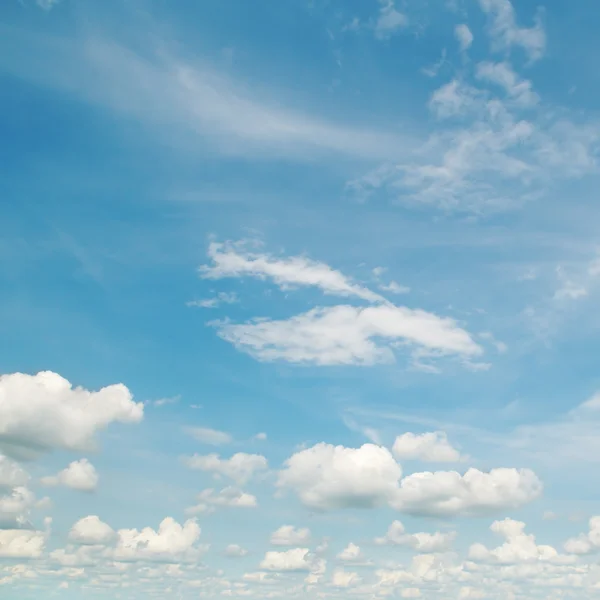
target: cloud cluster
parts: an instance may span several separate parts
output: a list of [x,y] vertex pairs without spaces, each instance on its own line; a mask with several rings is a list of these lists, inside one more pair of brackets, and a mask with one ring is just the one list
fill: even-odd
[[264,456],[256,454],[250,454],[241,452],[235,454],[228,459],[222,458],[216,453],[205,455],[194,454],[193,456],[183,458],[184,462],[190,469],[199,470],[211,473],[218,477],[224,476],[231,479],[241,486],[248,481],[258,472],[265,471],[268,467],[268,461]]
[[41,479],[42,484],[48,486],[56,486],[61,485],[79,491],[92,492],[97,488],[99,477],[94,466],[85,458],[80,460],[71,462],[67,467],[55,476],[48,476]]

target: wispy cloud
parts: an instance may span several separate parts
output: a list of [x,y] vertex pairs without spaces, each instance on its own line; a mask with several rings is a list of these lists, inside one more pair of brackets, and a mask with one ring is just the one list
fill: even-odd
[[192,145],[201,148],[210,147],[211,151],[244,156],[259,159],[264,156],[314,161],[316,152],[333,153],[353,158],[370,160],[403,153],[407,141],[390,133],[330,122],[294,109],[282,108],[269,92],[251,92],[241,83],[232,80],[209,65],[187,60],[167,50],[168,42],[163,40],[160,47],[150,44],[139,53],[102,35],[68,39],[45,37],[3,26],[0,30],[0,71],[73,95],[80,99],[153,126],[170,144],[179,143],[188,149]]

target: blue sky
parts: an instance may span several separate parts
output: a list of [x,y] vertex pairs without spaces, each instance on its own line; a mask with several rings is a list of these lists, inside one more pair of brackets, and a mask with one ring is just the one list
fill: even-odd
[[0,583],[4,598],[123,598],[172,597],[534,599],[596,598],[600,584],[597,468],[600,454],[600,378],[598,370],[600,255],[597,194],[600,121],[597,109],[600,14],[591,1],[570,3],[497,0],[411,0],[165,1],[7,0],[0,7],[1,164],[0,427]]

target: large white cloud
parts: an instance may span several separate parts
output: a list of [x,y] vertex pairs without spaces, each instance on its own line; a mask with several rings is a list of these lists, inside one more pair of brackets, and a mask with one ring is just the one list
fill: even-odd
[[47,533],[39,531],[12,529],[14,530],[0,530],[0,558],[19,559],[24,559],[37,558],[41,556],[45,547]]
[[298,546],[307,543],[310,538],[310,530],[307,528],[296,528],[291,525],[283,525],[271,534],[270,541],[271,545],[286,546]]
[[401,468],[387,449],[373,444],[365,444],[357,449],[320,443],[310,448],[297,452],[286,461],[284,468],[279,474],[277,485],[281,488],[290,488],[296,492],[303,504],[311,508],[321,510],[349,507],[362,507],[369,508],[388,503],[398,491],[398,483],[402,474]]
[[413,473],[402,480],[399,490],[391,503],[392,507],[409,514],[446,516],[479,514],[519,507],[539,497],[542,491],[542,484],[534,472],[528,469],[499,468],[486,472],[471,468],[463,475],[455,471],[446,471]]
[[589,521],[589,531],[574,538],[570,538],[565,544],[565,550],[570,553],[577,554],[587,554],[596,551],[600,548],[600,516],[592,516]]
[[71,462],[65,469],[61,471],[55,476],[49,476],[41,479],[41,484],[49,486],[54,486],[61,485],[75,490],[89,492],[94,491],[98,485],[99,477],[94,466],[86,459],[79,459],[81,460]]
[[312,563],[309,549],[305,548],[296,548],[285,551],[268,551],[260,564],[260,568],[269,571],[306,571],[311,570]]
[[6,452],[26,456],[58,448],[74,450],[85,450],[93,446],[96,433],[114,422],[137,423],[143,419],[143,403],[134,403],[130,391],[122,384],[116,384],[105,387],[96,392],[89,391],[81,387],[73,387],[71,383],[56,373],[47,371],[32,375],[17,373],[0,376],[0,444]]
[[169,516],[161,522],[157,531],[147,526],[143,530],[132,529],[121,529],[117,531],[117,541],[113,554],[114,560],[125,561],[132,561],[143,560],[169,562],[177,562],[198,559],[200,549],[196,546],[202,532],[195,519],[188,520],[182,525]]
[[228,277],[254,277],[260,279],[270,279],[284,290],[291,287],[310,286],[317,287],[327,294],[342,296],[352,296],[373,302],[385,301],[381,296],[364,287],[354,283],[340,272],[321,262],[314,261],[302,256],[286,258],[278,258],[267,254],[249,252],[245,243],[222,243],[212,242],[209,246],[208,253],[213,262],[213,266],[203,266],[199,269],[203,278],[218,279]]
[[245,324],[217,323],[219,335],[240,349],[263,361],[283,360],[294,363],[311,363],[319,365],[351,364],[369,365],[395,361],[395,356],[392,347],[402,344],[415,348],[415,355],[421,357],[453,355],[468,359],[482,355],[482,349],[465,330],[450,318],[443,318],[423,310],[381,304],[364,308],[345,305],[314,309],[286,320],[259,319]]
[[480,543],[472,544],[469,550],[469,559],[476,561],[488,561],[503,564],[516,564],[543,561],[559,564],[573,563],[576,557],[560,555],[554,547],[547,545],[537,545],[534,535],[525,533],[525,523],[507,518],[501,521],[495,521],[490,528],[493,532],[505,538],[505,543],[498,547],[490,550]]
[[217,476],[224,476],[229,478],[242,485],[252,478],[256,472],[262,471],[268,469],[268,461],[264,456],[256,454],[249,454],[240,452],[235,454],[229,459],[222,458],[217,454],[213,453],[206,455],[200,455],[196,454],[190,457],[184,458],[184,462],[189,468],[213,473]]
[[448,549],[456,537],[456,532],[446,532],[448,533],[437,532],[431,533],[419,532],[413,534],[407,533],[403,524],[399,521],[395,520],[390,525],[385,535],[374,540],[376,545],[392,545],[407,546],[412,548],[419,552],[424,553],[440,552]]
[[393,445],[392,451],[395,457],[399,460],[418,460],[430,462],[457,462],[461,460],[460,452],[453,447],[448,441],[445,433],[441,432],[431,432],[420,434],[416,434],[408,432],[402,435],[397,436]]
[[81,519],[74,524],[71,529],[68,537],[70,542],[82,545],[107,545],[116,540],[116,533],[109,525],[100,520],[98,516],[94,515],[90,515]]
[[402,469],[387,449],[373,444],[366,444],[357,449],[320,443],[310,448],[297,452],[286,461],[277,481],[277,487],[293,489],[306,507],[319,510],[355,507],[369,508],[386,505],[409,514],[447,516],[478,514],[519,507],[538,497],[542,490],[542,485],[535,473],[526,469],[500,468],[485,472],[470,468],[464,475],[454,471],[446,471],[414,473],[402,479]]

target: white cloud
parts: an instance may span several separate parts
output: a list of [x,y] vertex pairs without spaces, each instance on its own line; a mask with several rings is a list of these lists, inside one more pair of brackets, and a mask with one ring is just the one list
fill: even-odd
[[331,584],[333,587],[340,588],[347,588],[355,586],[361,583],[361,579],[359,575],[355,572],[350,572],[339,569],[334,571],[332,575]]
[[42,485],[53,486],[61,485],[76,490],[90,492],[96,490],[99,481],[99,477],[94,466],[85,458],[70,463],[66,468],[54,476],[43,477],[41,480]]
[[217,446],[222,445],[230,444],[233,440],[232,436],[227,433],[209,428],[197,427],[185,427],[184,431],[198,441],[205,444]]
[[408,23],[408,18],[402,13],[396,10],[394,0],[379,0],[381,7],[374,27],[376,37],[379,39],[386,39],[390,37],[398,31],[407,27]]
[[186,509],[186,514],[208,514],[213,512],[217,507],[236,508],[254,508],[258,506],[256,497],[250,494],[243,492],[232,487],[227,487],[218,492],[211,488],[204,490],[198,494],[198,504]]
[[98,516],[94,515],[90,515],[83,518],[76,522],[72,527],[68,536],[69,541],[75,544],[84,545],[108,545],[116,539],[116,533],[109,525],[100,520]]
[[306,571],[311,570],[311,559],[309,550],[306,548],[296,548],[285,551],[268,551],[260,564],[260,568],[269,571]]
[[47,536],[45,532],[26,530],[0,530],[0,557],[11,559],[24,559],[39,558],[42,554],[44,550]]
[[413,598],[420,598],[421,594],[420,589],[416,588],[405,588],[400,592],[401,597],[406,599]]
[[392,451],[397,460],[418,460],[430,462],[458,462],[462,459],[459,451],[454,448],[448,441],[445,433],[437,431],[420,434],[416,434],[408,432],[402,435],[396,437]]
[[574,538],[570,538],[565,544],[564,547],[567,552],[578,555],[591,553],[600,549],[600,516],[595,516],[589,519],[589,531],[586,533]]
[[237,294],[233,293],[223,292],[219,292],[215,297],[206,299],[190,301],[185,304],[190,307],[207,308],[216,308],[223,304],[234,304],[240,301]]
[[348,297],[355,297],[372,302],[386,302],[381,296],[362,286],[354,283],[339,271],[332,269],[329,265],[300,256],[288,258],[279,258],[266,254],[248,252],[246,248],[248,242],[224,243],[211,242],[207,253],[215,265],[199,267],[201,276],[209,279],[252,277],[263,280],[270,279],[282,289],[304,286],[317,287],[327,294]]
[[201,531],[195,519],[188,520],[182,525],[169,516],[161,522],[157,531],[147,527],[141,530],[133,529],[122,529],[117,531],[117,542],[112,555],[117,561],[134,561],[143,560],[165,562],[177,562],[197,559],[199,555],[199,550],[196,545],[200,537]]
[[531,82],[520,78],[513,70],[509,63],[505,62],[499,63],[493,63],[485,61],[478,64],[476,70],[476,77],[496,84],[502,87],[506,92],[509,97],[522,106],[532,106],[538,103],[540,99],[538,95],[533,91]]
[[344,562],[351,563],[365,563],[365,558],[359,546],[351,542],[337,555],[338,559]]
[[236,453],[230,459],[221,458],[218,454],[213,453],[206,455],[202,455],[194,454],[193,456],[184,458],[184,462],[189,468],[213,473],[216,476],[224,476],[230,478],[240,485],[242,485],[248,481],[258,472],[266,470],[268,466],[267,460],[264,456],[256,454]]
[[448,83],[443,85],[433,92],[428,104],[429,108],[438,119],[445,119],[450,117],[463,116],[474,109],[481,100],[481,92],[475,88],[458,79],[454,79]]
[[500,535],[507,540],[504,544],[489,551],[483,544],[477,543],[472,545],[469,549],[469,559],[480,562],[493,562],[501,564],[517,564],[544,561],[559,564],[574,563],[574,557],[560,555],[555,548],[547,545],[537,545],[534,535],[524,533],[525,523],[506,518],[502,521],[495,521],[490,528],[493,532]]
[[0,490],[7,488],[11,489],[20,486],[25,486],[28,482],[30,478],[29,475],[19,464],[5,456],[0,455]]
[[401,522],[396,520],[392,522],[384,536],[374,540],[376,545],[390,545],[407,546],[412,548],[419,552],[424,553],[441,552],[449,549],[456,537],[456,532],[450,532],[444,533],[440,532],[436,532],[432,534],[428,533],[420,532],[412,534],[406,533],[404,526]]
[[258,441],[266,441],[267,439],[267,434],[263,432],[260,432],[254,436],[254,439]]
[[35,496],[31,490],[24,486],[18,486],[13,488],[7,493],[0,496],[0,528],[16,528],[27,524],[28,522],[31,509],[35,506]]
[[536,16],[534,26],[530,28],[525,28],[517,26],[515,12],[510,0],[479,0],[480,7],[490,18],[490,34],[494,51],[508,51],[513,46],[520,46],[527,54],[531,61],[537,60],[544,54],[546,43],[546,35],[539,14]]
[[271,535],[270,542],[272,545],[287,546],[297,546],[308,543],[310,537],[310,530],[307,528],[296,528],[290,525],[283,525]]
[[50,11],[51,10],[61,2],[61,0],[36,0],[36,2],[37,6],[46,11]]
[[392,280],[387,284],[379,284],[378,288],[383,291],[395,294],[405,294],[410,292],[412,288],[405,286],[401,285],[396,282]]
[[73,450],[86,450],[93,446],[96,433],[114,422],[137,423],[143,419],[143,404],[133,402],[131,392],[122,384],[109,385],[96,392],[92,392],[80,387],[73,388],[67,380],[54,372],[41,372],[36,375],[17,373],[0,376],[0,445],[9,453],[29,456],[57,448]]
[[542,484],[536,475],[530,469],[499,468],[484,472],[471,468],[463,475],[455,471],[446,471],[414,473],[404,478],[401,482],[399,492],[395,495],[392,505],[396,509],[410,514],[444,516],[484,514],[490,512],[520,507],[539,497],[542,491]]
[[470,48],[474,38],[472,32],[466,24],[460,24],[455,27],[455,35],[459,43],[459,47],[462,53],[463,52]]
[[283,360],[294,363],[310,363],[320,365],[369,365],[392,362],[396,359],[391,346],[406,345],[416,348],[420,355],[475,357],[481,354],[482,350],[467,331],[463,330],[452,318],[444,318],[422,310],[383,305],[369,307],[337,306],[326,308],[316,308],[286,320],[259,319],[243,324],[216,323],[220,337],[232,343],[238,348],[263,361]]
[[303,504],[310,508],[321,510],[350,507],[369,508],[385,504],[398,492],[398,482],[402,474],[401,468],[387,449],[371,444],[366,444],[357,449],[320,443],[311,448],[300,451],[290,457],[285,463],[284,469],[280,472],[277,484],[279,488],[289,488],[296,492]]
[[246,549],[237,544],[229,544],[225,549],[225,555],[230,558],[240,558],[245,556],[249,553]]

